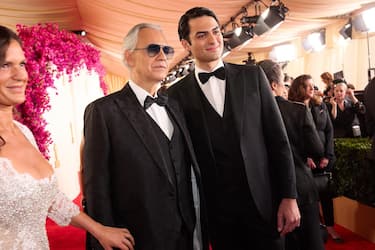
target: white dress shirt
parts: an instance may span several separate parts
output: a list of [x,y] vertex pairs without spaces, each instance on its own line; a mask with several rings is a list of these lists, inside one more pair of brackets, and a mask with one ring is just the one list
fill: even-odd
[[[211,105],[220,116],[223,117],[225,98],[225,90],[226,82],[213,76],[209,78],[209,80],[205,83],[203,85],[199,79],[198,74],[202,72],[208,72],[199,68],[198,66],[195,66],[195,76],[205,96]],[[220,61],[216,67],[212,70],[212,72],[221,67],[225,67],[222,61]]]
[[[165,107],[159,105],[155,103],[153,103],[146,111],[151,117],[158,125],[165,135],[171,140],[173,133],[173,125],[169,117]],[[158,96],[156,92],[155,96],[151,96],[148,92],[131,80],[129,80],[129,85],[135,94],[142,108],[144,107],[144,102],[147,96],[150,96],[154,98]]]

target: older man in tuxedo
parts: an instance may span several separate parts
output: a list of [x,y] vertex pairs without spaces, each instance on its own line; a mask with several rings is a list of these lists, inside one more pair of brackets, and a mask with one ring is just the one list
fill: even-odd
[[214,250],[236,250],[259,249],[270,250],[283,249],[283,243],[279,236],[291,231],[299,224],[300,217],[296,201],[295,171],[290,146],[278,107],[271,92],[266,78],[262,70],[257,66],[237,65],[223,63],[221,57],[223,50],[223,39],[217,17],[211,10],[201,7],[189,9],[180,19],[178,29],[181,42],[184,48],[191,53],[195,60],[196,69],[180,81],[168,89],[169,96],[179,101],[183,109],[200,167],[208,211],[210,239]]
[[[124,39],[124,61],[130,72],[130,80],[122,90],[99,99],[89,104],[85,111],[84,120],[83,178],[87,213],[96,220],[106,225],[129,228],[135,240],[135,250],[183,250],[202,249],[199,232],[200,224],[195,222],[199,217],[199,207],[194,207],[194,201],[198,201],[199,194],[192,182],[197,182],[200,188],[200,175],[183,115],[176,102],[157,92],[168,71],[168,61],[173,57],[174,49],[166,44],[166,40],[159,26],[151,24],[138,24],[131,29]],[[89,235],[86,245],[87,249],[101,249],[97,241]],[[196,244],[193,248],[193,237]]]

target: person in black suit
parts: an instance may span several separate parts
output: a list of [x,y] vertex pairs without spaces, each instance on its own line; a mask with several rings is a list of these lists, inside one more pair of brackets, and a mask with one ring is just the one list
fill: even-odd
[[[200,234],[200,224],[195,221],[201,216],[197,204],[199,195],[195,181],[200,188],[200,174],[182,112],[176,102],[157,92],[161,82],[168,73],[168,61],[173,55],[174,49],[166,44],[166,40],[159,26],[151,24],[138,24],[129,31],[124,40],[124,62],[130,73],[130,79],[124,89],[94,101],[87,106],[84,116],[83,177],[87,213],[105,225],[127,227],[135,238],[135,250],[182,250],[203,249]],[[86,245],[86,249],[101,249],[97,241],[89,236]]]
[[[314,85],[312,77],[306,74],[304,74],[297,77],[293,82],[289,92],[289,100],[305,103],[306,106],[310,107],[317,131],[324,146],[324,153],[323,157],[317,158],[308,158],[307,161],[308,166],[312,169],[313,173],[319,175],[319,174],[333,172],[334,163],[336,159],[334,152],[334,131],[329,112],[325,102],[318,96],[314,95]],[[334,230],[334,218],[333,195],[331,190],[320,190],[319,196],[325,225],[330,236],[337,243],[342,243],[344,242],[340,235]]]
[[368,131],[368,135],[372,138],[372,147],[371,151],[369,155],[369,159],[373,162],[374,165],[375,161],[375,97],[375,79],[374,77],[366,87],[364,93],[364,103],[366,107],[366,127]]
[[[270,249],[283,249],[283,243],[280,234],[284,235],[299,225],[300,216],[296,201],[295,171],[289,143],[279,110],[270,90],[264,73],[258,66],[225,64],[221,60],[223,49],[223,39],[217,17],[211,10],[203,7],[196,7],[189,10],[180,18],[178,30],[182,46],[194,56],[196,66],[194,71],[168,89],[169,96],[179,101],[183,109],[201,171],[208,216],[210,239],[213,250]],[[216,75],[211,77],[211,73]]]
[[335,82],[334,95],[327,104],[327,107],[330,113],[333,126],[334,130],[334,138],[358,137],[361,136],[359,118],[360,115],[365,115],[366,110],[362,102],[357,99],[352,89],[348,89],[346,82],[342,79],[336,79]]
[[312,172],[306,163],[307,157],[321,158],[324,152],[324,148],[316,129],[311,112],[305,104],[301,102],[292,102],[287,100],[282,97],[285,92],[285,87],[282,80],[282,70],[279,64],[271,60],[263,60],[257,64],[262,67],[269,81],[271,89],[276,99],[278,105],[281,112],[291,146],[296,170],[296,181],[298,196],[297,200],[299,209],[301,214],[301,222],[299,227],[292,232],[286,235],[286,250],[324,250],[324,243],[320,231],[319,202],[319,195],[314,183]]

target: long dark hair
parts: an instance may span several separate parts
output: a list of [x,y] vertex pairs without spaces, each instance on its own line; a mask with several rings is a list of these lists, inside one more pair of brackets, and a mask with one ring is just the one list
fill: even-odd
[[4,26],[1,26],[0,24],[0,63],[3,63],[5,59],[6,52],[8,48],[11,41],[13,40],[17,41],[21,46],[22,44],[21,39],[19,38],[17,34],[10,29]]

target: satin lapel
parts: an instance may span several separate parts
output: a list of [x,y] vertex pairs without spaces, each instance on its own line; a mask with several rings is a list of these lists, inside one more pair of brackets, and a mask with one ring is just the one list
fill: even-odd
[[214,158],[213,150],[211,146],[211,142],[209,134],[209,130],[204,112],[203,107],[202,101],[200,95],[203,94],[201,90],[195,77],[195,71],[190,74],[186,80],[188,81],[185,83],[189,85],[186,92],[187,99],[188,99],[191,105],[191,111],[192,113],[190,118],[192,123],[196,124],[194,133],[196,134],[196,138],[200,138],[200,140],[208,146],[200,145],[204,148],[209,148],[210,155],[213,160]]
[[[182,112],[182,110],[178,109],[177,104],[173,102],[169,101],[166,107],[170,114],[171,115],[171,119],[173,119],[182,133],[185,144],[188,148],[188,149],[192,159],[193,157],[193,153],[194,151],[191,143],[190,143],[188,130],[185,123],[183,122],[184,118]],[[177,177],[182,176],[177,173],[181,170],[179,169],[174,170],[176,171]],[[196,169],[196,172],[197,170],[199,175],[200,175],[199,170],[200,169]],[[174,166],[177,167],[179,166]]]
[[238,133],[241,140],[243,121],[244,117],[245,97],[246,93],[245,92],[246,88],[245,87],[246,81],[239,72],[239,70],[233,65],[225,64],[226,76],[226,84],[228,85],[226,89],[229,90],[230,98],[232,106],[232,111],[234,115],[235,123]]
[[[166,170],[166,166],[163,159],[162,154],[159,148],[159,145],[147,118],[147,113],[143,109],[135,95],[128,84],[127,84],[122,91],[122,95],[115,102],[118,104],[121,111],[128,119],[135,132],[136,132],[146,148],[154,160],[155,163],[165,175],[167,179],[169,179]],[[123,132],[126,133],[126,131]]]

